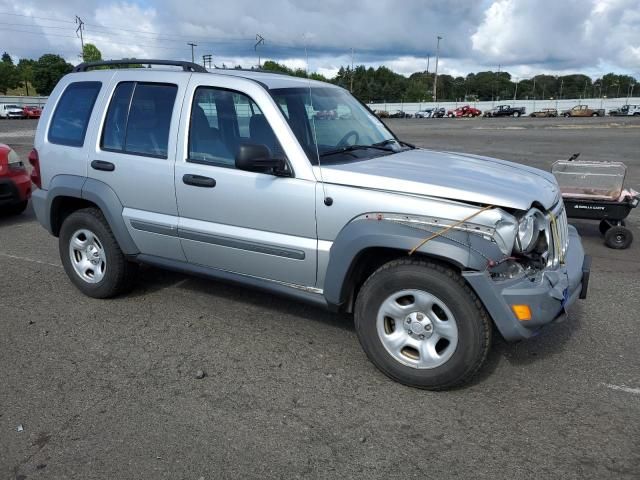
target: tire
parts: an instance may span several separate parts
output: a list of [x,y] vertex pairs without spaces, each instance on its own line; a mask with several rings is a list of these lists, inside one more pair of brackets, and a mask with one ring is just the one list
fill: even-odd
[[[381,267],[367,279],[357,296],[355,307],[355,326],[359,340],[369,360],[387,376],[405,385],[430,390],[444,390],[464,384],[472,378],[484,363],[491,344],[492,326],[488,315],[478,298],[458,273],[452,269],[433,262],[408,258],[389,262]],[[426,353],[419,352],[418,348],[426,348]],[[395,318],[384,314],[392,311]]]
[[514,112],[513,116],[517,118],[520,117],[521,113],[517,111],[515,112]]
[[[132,287],[136,277],[138,265],[128,261],[122,252],[108,224],[101,211],[96,208],[86,208],[74,212],[65,219],[60,230],[59,241],[59,252],[64,269],[72,282],[81,292],[90,297],[97,298],[110,298],[126,291]],[[71,243],[74,238],[78,240],[74,248]]]
[[599,115],[599,114],[594,112],[591,116],[594,117],[598,117]]
[[605,243],[609,248],[616,249],[624,249],[628,248],[631,244],[633,240],[633,236],[631,231],[625,227],[616,225],[607,230],[605,234]]
[[565,118],[569,118],[570,116],[570,114],[565,114],[563,115]]

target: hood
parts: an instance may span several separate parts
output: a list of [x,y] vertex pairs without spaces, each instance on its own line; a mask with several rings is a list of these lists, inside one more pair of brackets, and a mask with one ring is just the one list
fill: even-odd
[[329,165],[321,168],[324,182],[337,184],[443,198],[459,201],[493,205],[522,210],[526,210],[536,201],[548,210],[559,200],[559,189],[556,181],[552,174],[541,170],[507,161],[467,154],[435,151],[423,149],[415,149],[365,160],[356,160],[349,163]]

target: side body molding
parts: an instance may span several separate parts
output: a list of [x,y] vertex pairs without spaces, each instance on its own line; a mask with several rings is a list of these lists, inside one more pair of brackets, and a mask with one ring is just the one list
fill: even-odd
[[[340,232],[332,245],[323,288],[325,297],[329,304],[338,306],[348,300],[350,276],[358,257],[368,249],[378,247],[391,248],[407,252],[433,233],[433,231],[384,220],[358,219],[346,225]],[[457,230],[450,230],[443,236],[436,237],[421,247],[418,252],[453,263],[463,269],[481,270],[487,266],[487,258],[495,258],[498,248],[491,241],[474,234]]]

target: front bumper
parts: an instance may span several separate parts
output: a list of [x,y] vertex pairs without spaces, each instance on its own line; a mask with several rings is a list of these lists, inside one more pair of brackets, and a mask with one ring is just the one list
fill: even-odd
[[[545,270],[535,277],[498,281],[491,278],[488,272],[464,272],[463,275],[478,296],[493,319],[496,326],[506,340],[511,341],[526,339],[536,334],[541,328],[562,316],[565,310],[579,298],[586,298],[588,286],[591,258],[585,255],[579,235],[574,226],[569,226],[569,243],[564,264],[554,269]],[[532,314],[530,320],[524,321],[518,320],[512,310],[511,305],[529,305]]]

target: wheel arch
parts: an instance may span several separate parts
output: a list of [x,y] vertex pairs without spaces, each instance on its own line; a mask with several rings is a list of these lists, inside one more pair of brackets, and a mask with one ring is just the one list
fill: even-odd
[[[325,299],[334,309],[351,311],[358,289],[370,274],[389,261],[408,256],[409,251],[431,234],[427,231],[388,221],[362,220],[355,220],[343,228],[331,247],[323,288]],[[471,253],[470,244],[476,241],[469,238],[472,234],[460,231],[448,231],[446,237],[436,237],[419,248],[413,255],[420,258],[426,258],[460,271],[468,269],[478,269],[486,266],[486,261]]]
[[46,220],[49,224],[44,226],[54,235],[58,236],[63,222],[72,213],[83,208],[97,208],[102,212],[122,251],[127,255],[139,254],[139,250],[127,230],[122,214],[123,206],[116,194],[108,185],[99,181],[82,177],[67,175],[59,175],[52,179],[47,195],[47,208],[48,214]]

